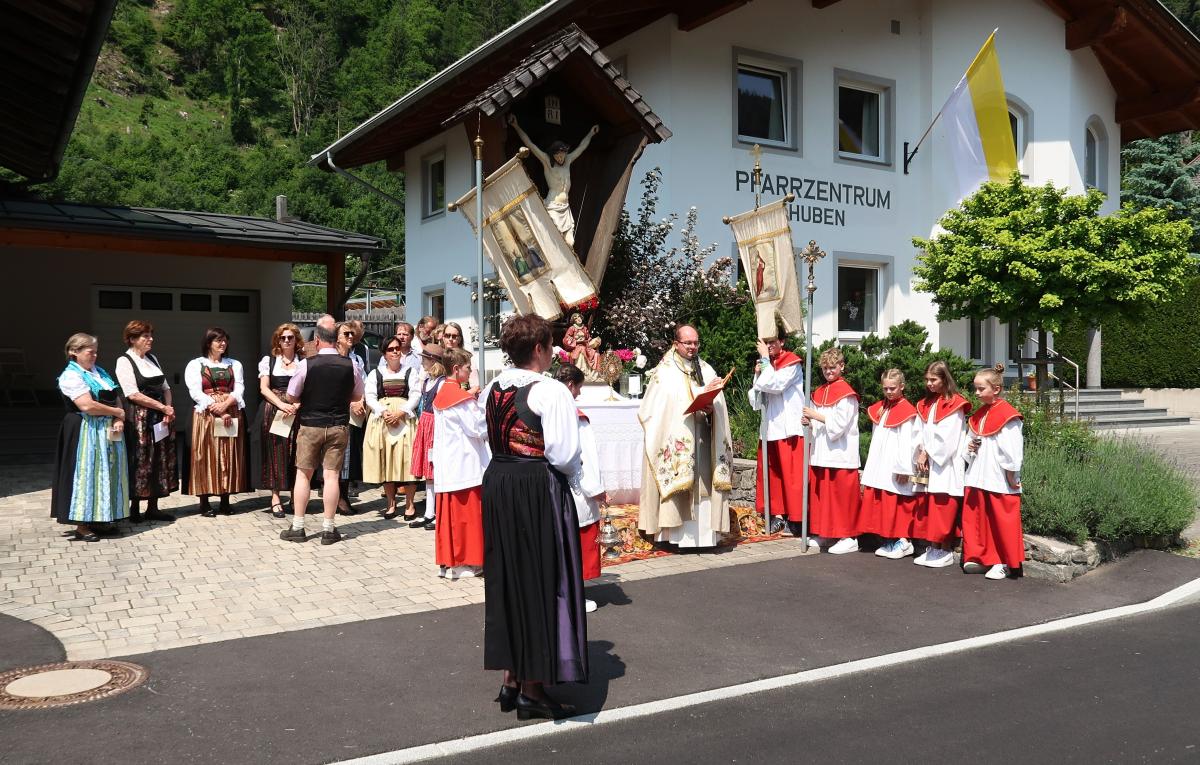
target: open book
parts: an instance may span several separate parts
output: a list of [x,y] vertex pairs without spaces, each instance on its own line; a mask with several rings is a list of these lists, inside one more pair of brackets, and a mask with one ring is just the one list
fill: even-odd
[[689,415],[702,410],[708,409],[712,404],[716,397],[722,393],[724,387],[730,380],[736,368],[734,366],[721,381],[721,386],[717,388],[698,394],[694,399],[689,407],[685,410],[684,414]]

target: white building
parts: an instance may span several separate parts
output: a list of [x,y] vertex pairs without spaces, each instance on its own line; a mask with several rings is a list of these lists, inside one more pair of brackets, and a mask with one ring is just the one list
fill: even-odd
[[[472,139],[478,122],[459,110],[514,66],[539,41],[573,21],[595,40],[674,135],[646,147],[626,192],[631,209],[640,198],[639,178],[654,165],[663,170],[659,213],[699,210],[700,239],[733,254],[732,236],[720,218],[753,207],[751,146],[763,146],[764,201],[793,192],[792,232],[798,248],[812,238],[830,255],[818,265],[814,339],[850,342],[909,318],[928,326],[932,342],[988,364],[1018,356],[1007,326],[994,321],[938,323],[930,296],[912,290],[913,236],[927,236],[956,198],[945,140],[936,127],[904,173],[904,143],[917,141],[994,27],[1022,172],[1032,184],[1055,183],[1077,193],[1092,185],[1108,194],[1107,212],[1118,206],[1120,143],[1200,126],[1195,84],[1200,78],[1200,42],[1155,0],[759,0],[747,3],[662,0],[630,5],[607,0],[555,0],[413,91],[314,158],[346,168],[383,160],[406,177],[407,304],[412,317],[425,312],[473,326],[469,290],[450,281],[453,274],[475,274],[475,243],[467,221],[443,207],[473,185]],[[512,109],[539,115],[546,95],[562,97],[562,138],[574,145],[586,128],[570,121],[571,96],[552,77],[512,93]],[[500,114],[483,114],[483,137],[510,150],[487,158],[487,173],[516,145]],[[523,127],[553,137],[554,126],[533,125],[522,115]],[[582,205],[573,187],[572,206]]]

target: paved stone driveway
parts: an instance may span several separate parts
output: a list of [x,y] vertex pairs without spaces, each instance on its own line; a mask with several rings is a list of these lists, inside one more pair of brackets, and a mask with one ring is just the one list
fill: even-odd
[[[72,542],[60,535],[66,528],[49,519],[49,466],[0,467],[0,611],[46,627],[64,644],[69,659],[100,658],[437,609],[483,602],[482,580],[447,581],[435,576],[434,533],[379,518],[383,500],[376,488],[359,497],[360,514],[337,519],[345,541],[324,547],[314,537],[306,545],[280,541],[277,535],[286,523],[260,511],[269,504],[268,495],[243,495],[231,517],[204,518],[196,514],[195,498],[175,495],[161,505],[166,510],[181,510],[176,524],[143,524],[124,536],[95,543]],[[602,582],[625,581],[800,554],[798,542],[789,539],[740,546],[720,553],[669,556],[607,568]],[[309,533],[319,528],[318,502],[314,496],[308,522]]]

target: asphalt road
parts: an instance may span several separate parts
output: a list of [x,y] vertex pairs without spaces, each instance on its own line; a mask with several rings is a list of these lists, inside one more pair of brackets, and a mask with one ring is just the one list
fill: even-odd
[[1200,604],[1195,604],[1003,645],[634,720],[578,730],[453,758],[455,765],[558,762],[579,765],[618,763],[828,763],[959,762],[979,764],[1066,763],[1200,762]]

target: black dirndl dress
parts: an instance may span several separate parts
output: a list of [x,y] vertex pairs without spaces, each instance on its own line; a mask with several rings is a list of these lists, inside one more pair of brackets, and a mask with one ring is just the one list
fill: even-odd
[[505,390],[493,385],[485,405],[492,459],[483,477],[483,493],[485,617],[484,669],[511,670],[518,680],[551,684],[588,681],[587,638],[578,521],[567,479],[546,461],[540,418],[527,408],[528,393],[534,384]]

